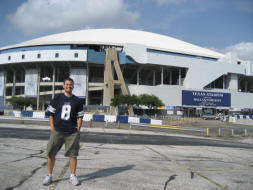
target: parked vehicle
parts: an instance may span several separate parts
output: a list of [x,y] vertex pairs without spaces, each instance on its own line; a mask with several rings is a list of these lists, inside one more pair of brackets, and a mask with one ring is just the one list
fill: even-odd
[[202,119],[206,120],[210,119],[208,120],[219,120],[223,119],[224,115],[222,113],[214,114],[216,115],[209,113],[205,113],[207,114],[203,114],[201,117]]
[[216,119],[216,115],[210,114],[204,114],[200,117],[205,120],[215,120]]

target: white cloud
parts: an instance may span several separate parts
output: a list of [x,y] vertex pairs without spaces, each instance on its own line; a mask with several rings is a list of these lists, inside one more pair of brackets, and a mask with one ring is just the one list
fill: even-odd
[[225,48],[222,50],[221,51],[221,52],[226,53],[233,52],[231,53],[236,53],[239,59],[241,59],[245,61],[251,61],[253,64],[253,42],[242,42],[240,43],[235,45],[229,46]]
[[28,0],[21,5],[21,6],[17,8],[16,12],[8,16],[9,21],[18,29],[25,33],[30,34],[45,32],[58,32],[77,29],[86,28],[116,27],[126,27],[134,24],[139,17],[139,13],[137,12],[129,11],[126,3],[122,0]]

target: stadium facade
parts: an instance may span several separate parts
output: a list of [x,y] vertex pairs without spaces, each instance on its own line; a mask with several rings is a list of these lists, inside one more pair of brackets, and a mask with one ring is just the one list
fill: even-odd
[[[63,79],[68,76],[72,77],[75,82],[74,93],[84,99],[84,105],[110,105],[104,96],[105,82],[105,71],[106,48],[116,49],[117,57],[126,86],[130,94],[141,94],[146,93],[158,96],[164,103],[169,114],[175,113],[175,110],[186,110],[188,114],[195,114],[203,109],[210,108],[214,110],[236,111],[253,109],[253,68],[250,62],[241,61],[233,54],[223,54],[166,36],[143,31],[122,29],[89,29],[46,36],[14,45],[0,48],[0,96],[4,97],[5,103],[13,96],[25,96],[37,99],[37,109],[43,109],[55,95],[61,93]],[[114,93],[119,94],[121,89],[115,85]]]

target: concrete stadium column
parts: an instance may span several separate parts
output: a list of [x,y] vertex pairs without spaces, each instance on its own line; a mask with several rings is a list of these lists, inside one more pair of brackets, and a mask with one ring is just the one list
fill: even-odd
[[68,63],[69,71],[69,77],[70,77],[71,65],[72,64]]
[[225,75],[223,75],[223,89],[227,88],[226,87],[226,82],[225,84],[226,80]]
[[37,84],[37,110],[39,110],[40,96],[40,67],[37,66],[38,71]]
[[170,71],[170,79],[169,84],[172,85],[172,71]]
[[21,76],[21,81],[24,82],[25,82],[25,69],[21,72],[23,72]]
[[4,88],[3,86],[4,90],[3,94],[4,98],[4,105],[6,105],[6,82],[7,78],[6,74],[7,76],[7,71],[4,71]]
[[85,104],[88,105],[89,103],[89,66],[87,61],[87,65],[86,63],[87,67],[87,71],[86,80],[86,87],[87,85],[86,90],[86,97],[85,102],[86,100]]
[[54,64],[51,64],[53,69],[53,80],[52,93],[52,98],[56,97],[55,96],[55,79],[56,69]]
[[56,81],[56,82],[60,82],[59,79],[60,72],[60,68],[58,66],[56,72],[56,78],[57,76]]
[[183,85],[180,83],[182,83],[181,74],[181,67],[179,70],[179,86]]
[[111,51],[107,49],[106,52],[105,64],[104,75],[104,84],[103,101],[103,105],[109,106],[112,98],[114,98],[114,82],[113,84],[114,78],[113,72],[114,70],[112,69],[112,65],[114,65],[114,60],[115,62],[114,55]]
[[228,89],[238,91],[238,75],[236,74],[229,74],[227,78]]
[[12,92],[12,96],[15,96],[16,84],[16,70],[13,69],[13,81]]
[[156,84],[156,79],[155,81],[156,77],[156,74],[154,70],[153,73],[153,86],[157,85]]
[[247,85],[248,87],[248,83],[246,79],[245,78],[244,89],[245,87],[245,92],[249,91],[248,90]]
[[161,85],[163,85],[163,78],[164,80],[163,73],[163,67],[161,67]]
[[248,92],[253,92],[253,84],[251,82],[248,89],[250,91]]

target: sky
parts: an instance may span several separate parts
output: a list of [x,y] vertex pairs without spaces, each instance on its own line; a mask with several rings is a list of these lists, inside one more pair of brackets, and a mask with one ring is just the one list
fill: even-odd
[[16,44],[22,42],[46,35],[76,30],[95,28],[117,28],[141,30],[169,36],[203,47],[211,49],[223,53],[232,52],[237,53],[238,57],[243,60],[248,60],[253,62],[253,0],[0,0],[0,47]]

